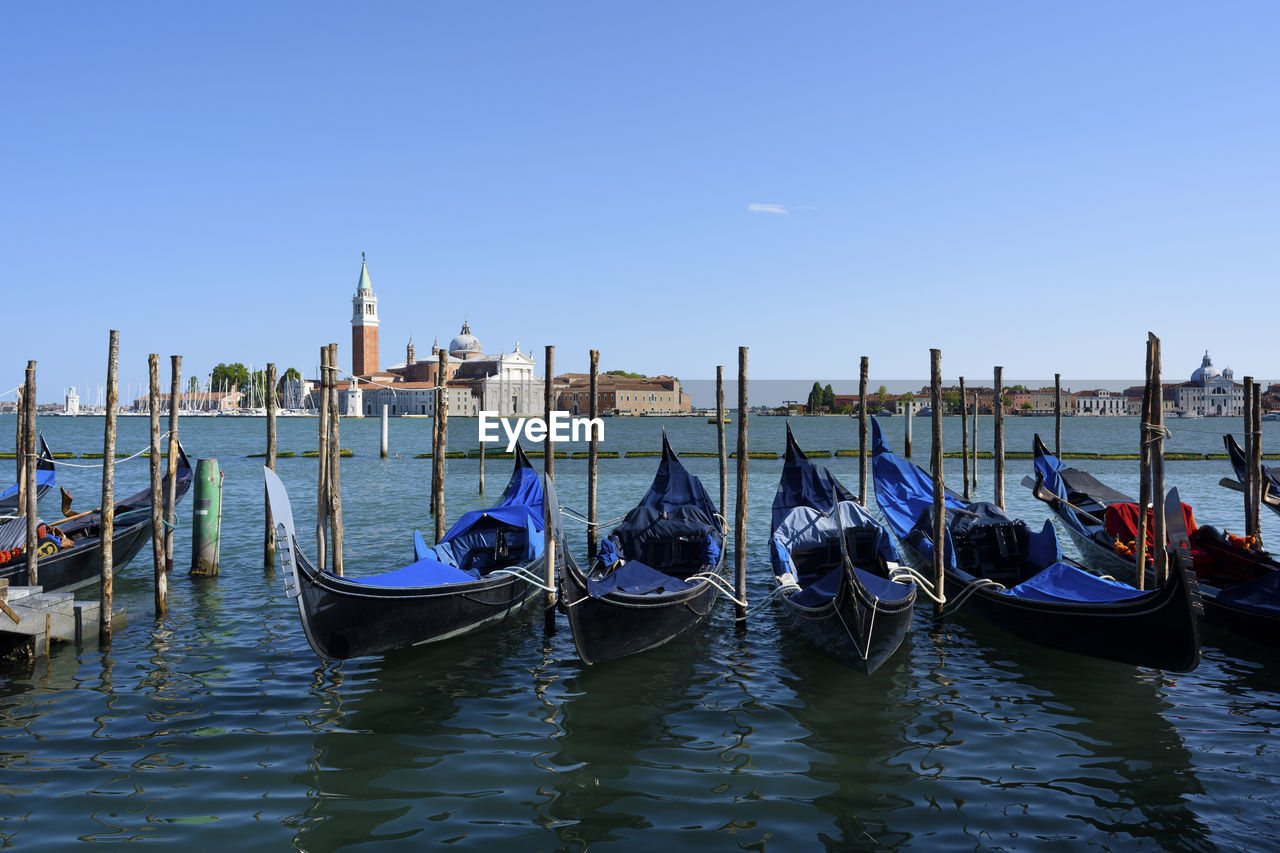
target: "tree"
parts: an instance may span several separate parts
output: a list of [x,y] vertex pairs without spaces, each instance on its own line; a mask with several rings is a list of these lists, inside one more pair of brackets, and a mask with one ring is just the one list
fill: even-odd
[[1020,409],[1028,411],[1033,409],[1033,404],[1029,401],[1025,401],[1021,404]]
[[233,387],[243,389],[247,386],[249,378],[247,368],[241,363],[237,362],[231,364],[219,363],[213,370],[210,376],[210,388],[214,391],[230,391]]
[[943,393],[944,410],[952,414],[959,413],[963,414],[962,409],[962,401],[958,390],[951,390]]
[[822,392],[822,405],[827,407],[828,411],[835,412],[835,395],[831,385],[827,384]]
[[887,403],[888,392],[885,385],[881,384],[875,393],[877,402],[876,411],[879,411],[884,409]]
[[195,376],[190,376],[187,385],[187,393],[193,395],[199,393],[199,379]]
[[815,381],[809,393],[806,404],[806,408],[809,413],[816,413],[821,409],[823,394],[823,390],[819,382]]
[[301,380],[301,374],[296,368],[290,367],[285,370],[282,376],[279,377],[276,388],[277,394],[282,394],[286,381],[292,381]]
[[623,370],[610,370],[604,371],[604,375],[610,375],[619,376],[627,378],[647,378],[646,374],[635,372],[630,372]]

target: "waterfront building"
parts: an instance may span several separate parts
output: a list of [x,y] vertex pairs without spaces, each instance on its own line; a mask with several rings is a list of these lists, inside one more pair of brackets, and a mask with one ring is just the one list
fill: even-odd
[[362,251],[362,265],[357,285],[357,291],[353,297],[352,336],[352,373],[356,376],[365,376],[378,372],[379,320],[377,312],[377,296],[373,293],[364,254]]
[[[643,377],[629,377],[616,374],[600,374],[597,379],[597,407],[600,414],[625,415],[663,415],[692,413],[691,396],[680,389],[679,379],[669,376]],[[590,409],[590,375],[581,373],[566,373],[555,377],[556,408],[577,415],[587,414]]]
[[1124,392],[1115,392],[1105,389],[1095,389],[1076,392],[1074,396],[1074,410],[1076,415],[1083,416],[1123,416],[1129,414],[1128,407],[1128,395]]
[[1190,381],[1172,386],[1173,410],[1191,417],[1213,416],[1240,417],[1243,413],[1243,385],[1234,382],[1232,368],[1226,367],[1219,372],[1213,365],[1207,349],[1200,365],[1191,375]]
[[65,396],[64,405],[64,414],[74,416],[80,414],[80,400],[76,387],[71,387]]

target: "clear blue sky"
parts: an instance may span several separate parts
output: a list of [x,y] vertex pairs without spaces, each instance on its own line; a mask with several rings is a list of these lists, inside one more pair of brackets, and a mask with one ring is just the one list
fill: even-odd
[[146,352],[183,353],[187,372],[205,376],[217,361],[308,367],[331,339],[350,365],[350,303],[364,250],[381,307],[382,363],[400,360],[411,332],[421,352],[455,334],[465,314],[487,350],[556,344],[559,370],[584,370],[589,347],[602,350],[602,366],[707,379],[749,345],[753,378],[856,378],[858,355],[870,355],[873,378],[928,377],[928,347],[942,348],[944,374],[986,378],[997,363],[1011,376],[1138,377],[1148,328],[1163,336],[1166,377],[1190,374],[1205,348],[1238,376],[1280,377],[1274,341],[1280,249],[1280,7],[1273,3],[528,3],[107,3],[11,4],[5,14],[1,232],[9,316],[0,375],[6,389],[18,383],[27,358],[39,360],[41,401],[60,401],[63,387],[103,382],[108,328],[121,329],[122,381],[144,381]]

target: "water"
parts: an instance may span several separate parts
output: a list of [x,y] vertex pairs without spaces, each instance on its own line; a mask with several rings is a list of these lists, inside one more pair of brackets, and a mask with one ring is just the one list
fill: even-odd
[[[264,447],[262,419],[184,420],[181,434],[192,456],[217,456],[225,473],[222,573],[216,581],[189,578],[191,500],[182,505],[168,619],[154,619],[148,550],[116,577],[116,605],[128,615],[111,648],[59,646],[32,667],[0,669],[0,843],[31,851],[64,848],[81,839],[119,846],[134,838],[199,849],[348,849],[448,843],[462,848],[650,850],[657,846],[791,850],[878,847],[1036,849],[1058,839],[1101,849],[1252,848],[1280,830],[1280,756],[1271,740],[1280,729],[1280,653],[1207,627],[1201,668],[1176,676],[1037,649],[964,614],[936,626],[923,608],[901,652],[873,677],[858,676],[787,637],[776,612],[763,611],[739,634],[725,605],[694,635],[643,655],[589,669],[576,661],[566,623],[548,639],[534,617],[513,629],[326,667],[310,652],[276,569],[263,571],[261,461],[243,457]],[[391,422],[392,460],[377,459],[378,421],[343,421],[343,444],[359,454],[342,465],[348,573],[372,573],[406,561],[413,525],[429,533],[428,489],[430,422],[407,418]],[[1240,528],[1241,497],[1216,485],[1230,470],[1226,461],[1170,462],[1166,471],[1203,522]],[[663,425],[677,450],[715,450],[715,427],[701,419],[607,420],[605,449],[658,449]],[[782,462],[751,460],[749,594],[757,600],[767,592],[767,515]],[[625,513],[651,479],[657,459],[601,460],[600,517]],[[1137,444],[1133,419],[1067,419],[1065,449],[1123,453]],[[477,460],[448,462],[448,517],[493,501],[510,472],[510,461],[487,461],[488,501],[475,495]],[[55,450],[101,450],[101,418],[47,418],[40,423]],[[801,446],[829,450],[857,447],[855,420],[793,419]],[[280,460],[300,530],[314,523],[315,459]],[[1228,420],[1174,421],[1170,451],[1219,452]],[[1040,523],[1047,513],[1019,484],[1031,461],[1009,460],[1006,495],[1012,512]],[[585,509],[585,461],[559,459],[556,478],[564,504]],[[58,476],[82,509],[96,505],[99,471],[63,467]],[[1028,450],[1035,429],[1052,444],[1052,419],[1006,419],[1009,450]],[[1136,491],[1135,461],[1077,462],[1118,489]],[[315,447],[314,419],[281,420],[279,447],[297,452]],[[782,419],[752,419],[751,448],[782,451]],[[122,419],[118,447],[133,453],[146,445],[147,419]],[[138,460],[118,466],[118,494],[144,486],[146,463]],[[450,447],[474,448],[474,421],[453,419]],[[685,462],[716,493],[717,460],[692,457]],[[856,490],[857,459],[822,460]],[[916,421],[916,458],[927,460],[928,423]],[[980,496],[991,496],[991,461],[979,460]],[[1280,544],[1280,516],[1263,516],[1266,539]],[[902,420],[885,421],[893,445],[901,446]],[[1280,425],[1267,423],[1264,448],[1276,448]],[[947,419],[946,444],[958,446],[959,421]],[[979,420],[980,447],[990,447],[990,418]],[[948,480],[959,487],[960,460],[946,460]],[[569,529],[576,553],[583,549],[581,528]],[[0,435],[13,436],[11,416],[0,420]]]

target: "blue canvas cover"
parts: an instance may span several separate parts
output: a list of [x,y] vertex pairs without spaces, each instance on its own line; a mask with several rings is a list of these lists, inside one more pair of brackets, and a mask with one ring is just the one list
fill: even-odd
[[823,466],[814,465],[803,452],[794,437],[788,423],[786,427],[786,446],[783,469],[773,502],[771,528],[776,530],[790,511],[798,507],[813,507],[825,513],[832,509],[833,493],[838,501],[854,501],[854,496],[842,483]]
[[[468,512],[458,519],[437,545],[428,547],[418,531],[414,531],[415,562],[394,571],[362,577],[347,577],[352,581],[373,586],[410,587],[445,585],[478,580],[489,566],[469,558],[476,552],[494,547],[502,526],[519,529],[512,538],[516,551],[511,555],[524,564],[542,555],[543,501],[542,481],[518,445],[515,468],[499,504],[487,509]],[[488,520],[497,521],[498,525],[483,523]],[[504,537],[510,532],[503,529]]]
[[[41,434],[39,438],[41,450],[37,463],[36,478],[37,496],[43,495],[47,490],[56,484],[56,472],[52,452]],[[16,507],[18,485],[17,482],[0,492],[0,508],[7,512],[14,510],[21,512],[23,508]]]
[[1001,593],[1018,598],[1055,602],[1103,603],[1136,598],[1149,594],[1123,583],[1105,579],[1063,562],[1056,562],[1026,581]]
[[1220,603],[1233,605],[1265,615],[1280,616],[1280,572],[1272,572],[1259,578],[1222,590],[1216,598]]
[[[888,447],[876,418],[872,418],[872,464],[877,502],[889,525],[898,536],[905,540],[921,515],[933,506],[933,480],[916,465],[900,458]],[[944,506],[949,509],[965,509],[965,504],[949,492],[944,495]]]
[[849,500],[840,502],[839,523],[830,515],[811,507],[800,506],[793,509],[776,528],[771,539],[770,557],[774,573],[780,575],[788,571],[797,574],[790,555],[793,550],[823,546],[840,535],[842,530],[852,529],[874,531],[876,554],[888,562],[898,562],[900,557],[889,533],[856,501]]
[[[686,470],[671,448],[664,430],[663,437],[663,454],[654,480],[640,501],[601,543],[595,566],[597,576],[588,579],[588,593],[594,596],[602,596],[615,589],[639,594],[677,591],[691,587],[687,582],[663,573],[651,564],[697,563],[708,566],[719,565],[723,551],[723,535],[711,501],[700,481]],[[611,570],[608,574],[599,574],[600,569]]]

